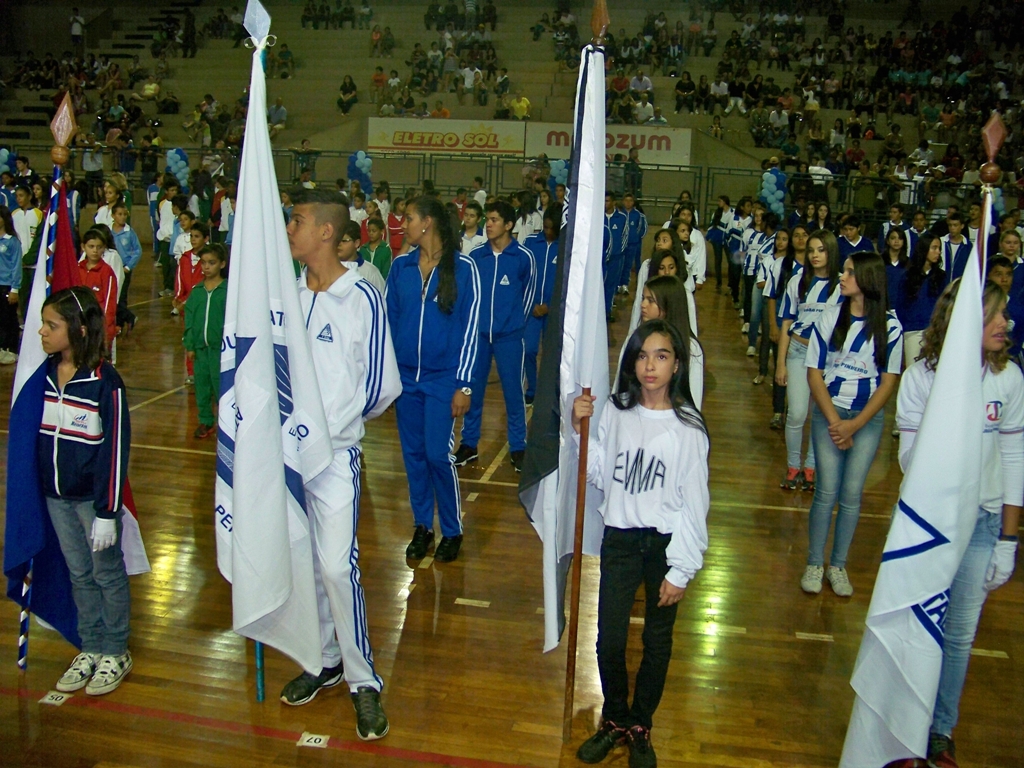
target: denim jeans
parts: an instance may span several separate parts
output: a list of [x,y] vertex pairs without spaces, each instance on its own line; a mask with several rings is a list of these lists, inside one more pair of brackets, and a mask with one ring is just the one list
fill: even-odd
[[789,468],[800,469],[802,463],[804,468],[815,469],[815,453],[813,440],[809,441],[805,462],[801,463],[804,426],[807,418],[810,399],[810,390],[807,382],[806,363],[807,346],[791,337],[787,353],[786,364],[788,383],[786,392],[787,402],[787,411],[785,437],[787,452],[787,464]]
[[[832,519],[832,511],[838,500],[838,507],[830,565],[840,568],[845,567],[848,551],[858,522],[862,494],[867,475],[876,454],[883,429],[884,413],[881,409],[853,436],[853,446],[845,450],[837,448],[828,433],[829,423],[815,404],[811,410],[811,436],[817,462],[817,469],[814,496],[809,514],[809,547],[807,565],[824,566],[824,551]],[[844,420],[855,417],[859,412],[836,407],[837,414]]]
[[758,288],[755,281],[752,287],[750,313],[748,331],[748,346],[757,348],[757,342],[759,333],[761,329],[763,306],[763,297],[762,290]]
[[120,655],[126,653],[129,630],[130,608],[129,584],[120,543],[122,534],[121,512],[116,519],[117,543],[99,552],[93,552],[90,539],[95,512],[93,502],[53,498],[46,499],[49,514],[70,573],[73,597],[78,615],[78,630],[82,643],[82,652],[109,655]]
[[983,605],[989,593],[984,588],[986,571],[1002,527],[1002,515],[980,510],[973,534],[952,583],[949,605],[945,616],[943,658],[931,732],[951,736],[958,719],[958,706],[966,675],[971,648],[975,637]]
[[[652,528],[619,529],[605,526],[601,549],[597,652],[599,672],[604,698],[602,718],[623,727],[638,725],[649,728],[663,692],[672,649],[674,625],[678,604],[658,608],[660,588],[668,569],[665,552],[671,537]],[[643,635],[643,655],[636,677],[632,707],[628,703],[629,685],[626,658],[630,613],[640,583],[645,585],[646,604]]]

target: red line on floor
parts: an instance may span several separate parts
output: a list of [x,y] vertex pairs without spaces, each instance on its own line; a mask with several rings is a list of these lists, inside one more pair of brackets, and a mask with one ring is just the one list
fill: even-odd
[[[301,737],[301,733],[265,726],[236,722],[203,716],[120,703],[110,699],[81,696],[76,695],[61,706],[75,706],[97,709],[102,711],[142,717],[273,739],[295,743]],[[355,752],[459,768],[531,768],[524,765],[391,747],[379,742],[365,742],[341,739],[331,736],[327,748],[345,752]],[[0,687],[0,695],[39,701],[49,692]]]

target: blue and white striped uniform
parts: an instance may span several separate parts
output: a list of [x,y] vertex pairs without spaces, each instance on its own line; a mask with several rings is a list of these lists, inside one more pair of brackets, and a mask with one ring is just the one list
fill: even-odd
[[324,292],[313,292],[307,287],[305,270],[299,277],[299,296],[334,453],[333,462],[320,474],[304,486],[314,554],[314,573],[320,625],[323,667],[334,667],[343,662],[346,682],[353,693],[365,685],[381,691],[383,681],[374,670],[363,591],[360,581],[357,533],[360,496],[361,439],[364,433],[364,422],[381,414],[403,391],[382,297],[379,291],[350,268]]
[[754,234],[749,237],[744,263],[743,275],[755,278],[756,283],[759,279],[760,266],[763,261],[772,257],[775,250],[775,234],[768,235],[763,232],[757,232],[753,230],[748,230]]
[[394,259],[387,278],[386,297],[388,320],[392,328],[403,392],[396,402],[397,423],[408,480],[411,506],[416,524],[434,530],[435,501],[442,534],[451,538],[462,533],[459,483],[451,452],[454,446],[454,418],[451,412],[453,396],[461,387],[470,387],[479,343],[478,323],[480,300],[480,281],[475,262],[467,256],[455,253],[456,298],[450,313],[443,312],[436,301],[440,275],[435,267],[425,284],[419,266],[420,250],[418,246],[411,251]]
[[883,373],[900,375],[903,356],[903,331],[894,311],[890,310],[886,312],[886,347],[883,367],[879,370],[875,358],[875,349],[880,340],[868,337],[870,329],[865,318],[852,316],[849,330],[841,349],[837,349],[832,342],[832,335],[840,314],[840,306],[830,306],[817,317],[813,324],[806,357],[806,368],[820,370],[834,406],[856,412],[863,410],[880,384]]
[[726,227],[725,244],[730,254],[730,261],[735,264],[742,263],[742,255],[744,252],[743,234],[751,227],[753,220],[751,216],[740,217],[739,213],[734,210],[731,219]]
[[828,278],[813,277],[803,301],[799,296],[799,287],[801,275],[795,272],[786,288],[779,310],[779,317],[783,320],[791,320],[790,335],[806,340],[810,338],[812,325],[820,314],[829,306],[841,304],[842,300],[838,278],[832,293],[828,293]]

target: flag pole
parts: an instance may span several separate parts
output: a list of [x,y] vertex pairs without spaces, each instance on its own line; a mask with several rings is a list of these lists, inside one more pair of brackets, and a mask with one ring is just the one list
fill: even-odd
[[[574,540],[572,564],[566,675],[563,715],[563,744],[571,741],[576,669],[582,556],[586,497],[586,486],[589,439],[590,417],[581,419],[579,459],[577,478]],[[591,18],[592,46],[603,46],[605,34],[610,24],[606,0],[595,0]],[[591,397],[591,387],[582,388],[582,396]],[[578,94],[577,98],[584,98],[585,94]],[[577,146],[573,151],[580,151]]]
[[987,258],[988,229],[991,223],[993,202],[993,187],[1000,181],[1002,170],[995,160],[1008,135],[1005,125],[998,112],[993,113],[982,129],[982,141],[989,161],[981,165],[979,177],[982,183],[982,215],[977,244],[982,281],[985,277]]
[[[70,151],[67,146],[75,134],[78,128],[71,103],[70,92],[66,94],[52,121],[50,127],[55,143],[51,150],[51,160],[56,168],[51,186],[50,204],[51,208],[59,198],[59,192],[62,182],[56,170],[63,167],[70,158]],[[17,664],[21,671],[27,671],[28,646],[30,627],[33,567],[35,559],[30,559],[28,570],[23,579],[22,588],[22,608],[20,614],[20,621]],[[50,250],[54,239],[52,233],[47,242],[41,243],[40,248]],[[53,211],[48,210],[48,215]]]
[[264,647],[262,642],[256,640],[254,653],[255,657],[256,679],[256,698],[257,702],[262,703],[265,699],[265,685],[264,662]]

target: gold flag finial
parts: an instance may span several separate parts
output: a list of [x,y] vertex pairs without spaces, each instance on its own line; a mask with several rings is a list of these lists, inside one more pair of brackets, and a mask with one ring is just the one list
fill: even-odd
[[70,92],[66,92],[64,97],[50,125],[51,131],[55,141],[55,145],[51,150],[51,159],[54,164],[62,166],[66,164],[71,156],[68,147],[78,128],[71,101]]

